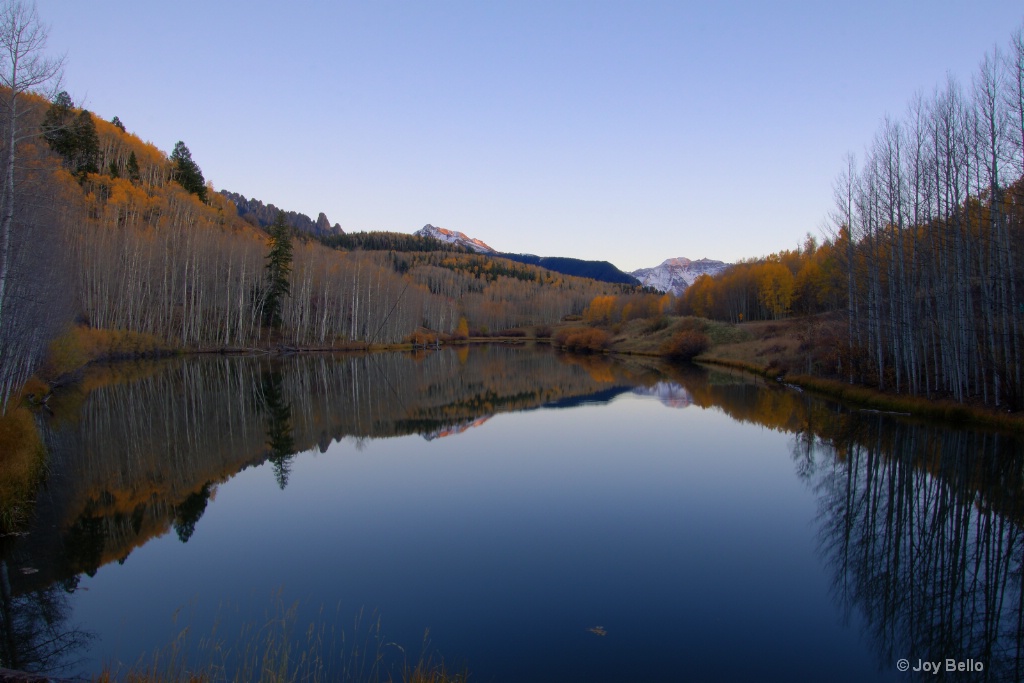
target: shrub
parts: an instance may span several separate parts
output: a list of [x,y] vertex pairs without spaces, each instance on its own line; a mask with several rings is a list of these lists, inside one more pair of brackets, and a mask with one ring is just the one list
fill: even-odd
[[661,316],[654,319],[645,326],[643,330],[644,334],[651,334],[667,328],[669,324],[669,319],[665,316]]
[[15,531],[30,518],[38,487],[45,473],[46,452],[32,413],[24,407],[17,407],[0,417],[0,536]]
[[679,329],[685,331],[691,331],[700,333],[704,333],[708,331],[709,322],[707,319],[691,316],[682,319],[679,325]]
[[582,328],[561,328],[551,335],[551,337],[553,342],[560,346],[565,346],[566,341],[571,334],[578,332]]
[[548,338],[552,337],[553,331],[552,327],[548,325],[540,325],[535,328],[535,337],[540,338]]
[[415,346],[432,346],[437,344],[438,340],[438,336],[433,333],[429,333],[418,329],[407,338],[407,342],[412,344]]
[[707,349],[709,345],[709,338],[701,332],[689,329],[684,329],[676,334],[661,347],[661,354],[675,360],[690,360]]
[[579,352],[602,351],[608,348],[612,336],[606,331],[595,328],[561,328],[553,337],[553,341],[571,351]]

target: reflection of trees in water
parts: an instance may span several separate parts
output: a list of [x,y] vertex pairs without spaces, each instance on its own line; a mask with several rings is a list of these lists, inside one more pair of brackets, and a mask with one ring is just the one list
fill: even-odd
[[266,416],[266,443],[270,450],[268,458],[273,466],[276,480],[282,490],[286,487],[296,449],[292,433],[291,421],[292,417],[291,406],[283,397],[281,372],[268,370],[263,372],[261,384],[263,404]]
[[534,408],[563,398],[598,392],[613,382],[631,383],[632,373],[603,359],[585,364],[560,360],[555,354],[521,347],[496,346],[471,349],[468,354],[445,350],[415,356],[397,353],[337,356],[303,356],[278,359],[247,357],[195,357],[148,364],[121,364],[92,373],[82,383],[89,390],[73,415],[63,415],[52,423],[46,435],[51,474],[37,506],[37,532],[18,543],[30,548],[42,572],[35,582],[41,584],[83,572],[91,574],[108,561],[122,561],[135,548],[172,527],[181,541],[189,541],[218,485],[243,468],[269,461],[279,485],[285,486],[295,454],[315,447],[325,452],[332,441],[350,438],[358,445],[363,439],[433,432],[499,412]]
[[211,482],[206,482],[199,491],[191,493],[181,504],[175,507],[175,515],[173,526],[180,542],[187,543],[194,532],[196,524],[205,511],[211,494]]
[[933,661],[974,659],[985,664],[984,675],[974,679],[1018,681],[1024,676],[1022,612],[1022,470],[1024,450],[1019,440],[996,434],[972,433],[898,422],[877,416],[845,419],[830,435],[799,434],[793,443],[798,472],[810,481],[819,495],[821,552],[833,571],[833,592],[845,610],[856,608],[865,616],[883,666],[891,666],[900,657]]
[[0,547],[0,667],[34,672],[55,673],[66,670],[73,665],[76,653],[92,639],[85,631],[68,624],[70,613],[67,590],[60,583],[16,593],[11,587],[11,572],[17,570],[7,561],[9,547]]
[[832,571],[833,593],[847,615],[855,609],[865,618],[883,669],[891,669],[900,657],[944,662],[948,658],[983,662],[984,671],[970,674],[973,680],[1024,681],[1024,444],[1020,439],[1000,434],[951,430],[932,424],[897,420],[878,413],[855,411],[801,393],[726,372],[680,368],[673,378],[684,385],[699,406],[716,406],[735,419],[793,433],[792,452],[796,474],[818,493],[820,552]]
[[[529,409],[636,383],[652,385],[664,375],[612,363],[601,357],[567,358],[528,349],[496,346],[473,350],[462,359],[456,352],[303,357],[274,361],[263,358],[188,358],[155,365],[131,381],[94,380],[78,418],[55,422],[46,436],[52,471],[37,507],[36,533],[12,543],[41,570],[37,576],[12,575],[5,603],[33,615],[59,612],[61,580],[72,590],[75,575],[126,557],[132,549],[173,527],[181,541],[189,540],[219,483],[245,467],[272,461],[279,484],[285,484],[294,453],[350,437],[356,446],[369,438],[433,432],[502,411]],[[958,432],[861,413],[731,373],[676,366],[667,375],[684,386],[697,406],[716,407],[736,419],[792,433],[796,473],[816,490],[820,504],[821,551],[832,570],[835,596],[844,608],[862,613],[876,642],[880,662],[888,668],[898,658],[979,660],[985,664],[984,680],[1022,679],[1022,486],[1024,482],[1024,451],[1019,440],[993,434]]]

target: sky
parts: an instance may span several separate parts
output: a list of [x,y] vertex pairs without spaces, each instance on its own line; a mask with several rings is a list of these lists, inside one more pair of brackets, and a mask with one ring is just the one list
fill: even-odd
[[501,251],[608,260],[627,272],[679,256],[733,261],[797,247],[809,233],[821,239],[833,206],[832,187],[848,152],[861,156],[886,114],[900,118],[915,91],[928,95],[951,75],[967,85],[986,52],[1004,47],[1024,19],[1021,0],[863,0],[859,2],[474,0],[374,0],[321,2],[77,0],[37,0],[38,15],[50,28],[48,49],[67,56],[63,85],[75,102],[107,120],[117,115],[131,131],[168,153],[182,139],[212,185],[315,217],[321,212],[345,230],[415,231],[427,223],[466,233]]

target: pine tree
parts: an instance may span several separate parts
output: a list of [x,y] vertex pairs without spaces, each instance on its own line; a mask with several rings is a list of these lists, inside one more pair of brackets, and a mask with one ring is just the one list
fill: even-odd
[[192,159],[190,151],[183,141],[177,141],[170,157],[173,165],[173,178],[187,191],[198,196],[201,201],[207,202],[207,190],[204,177],[200,168]]
[[266,257],[267,263],[266,269],[267,285],[264,307],[264,322],[271,327],[280,328],[282,321],[283,299],[290,296],[290,283],[289,279],[293,257],[290,230],[285,220],[284,211],[279,211],[275,221],[270,230],[270,249]]
[[129,156],[126,166],[126,171],[128,178],[133,184],[137,184],[141,182],[141,176],[137,158],[134,151],[132,151]]
[[75,120],[72,132],[75,146],[71,159],[73,171],[81,180],[88,173],[98,173],[99,145],[99,141],[94,122],[91,115],[87,110],[83,110]]
[[73,102],[69,95],[66,91],[61,91],[54,99],[44,117],[41,126],[44,138],[52,150],[68,160],[73,155],[76,145],[75,136],[71,125]]
[[111,121],[111,124],[118,128],[122,132],[126,132],[125,126],[118,116],[114,116]]

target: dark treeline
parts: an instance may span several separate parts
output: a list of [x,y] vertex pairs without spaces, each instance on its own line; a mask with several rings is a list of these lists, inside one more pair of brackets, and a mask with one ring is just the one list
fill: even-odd
[[387,251],[408,252],[449,252],[469,254],[474,253],[467,248],[442,241],[432,237],[403,233],[384,231],[371,231],[369,232],[350,232],[321,238],[321,243],[334,248],[350,250]]

